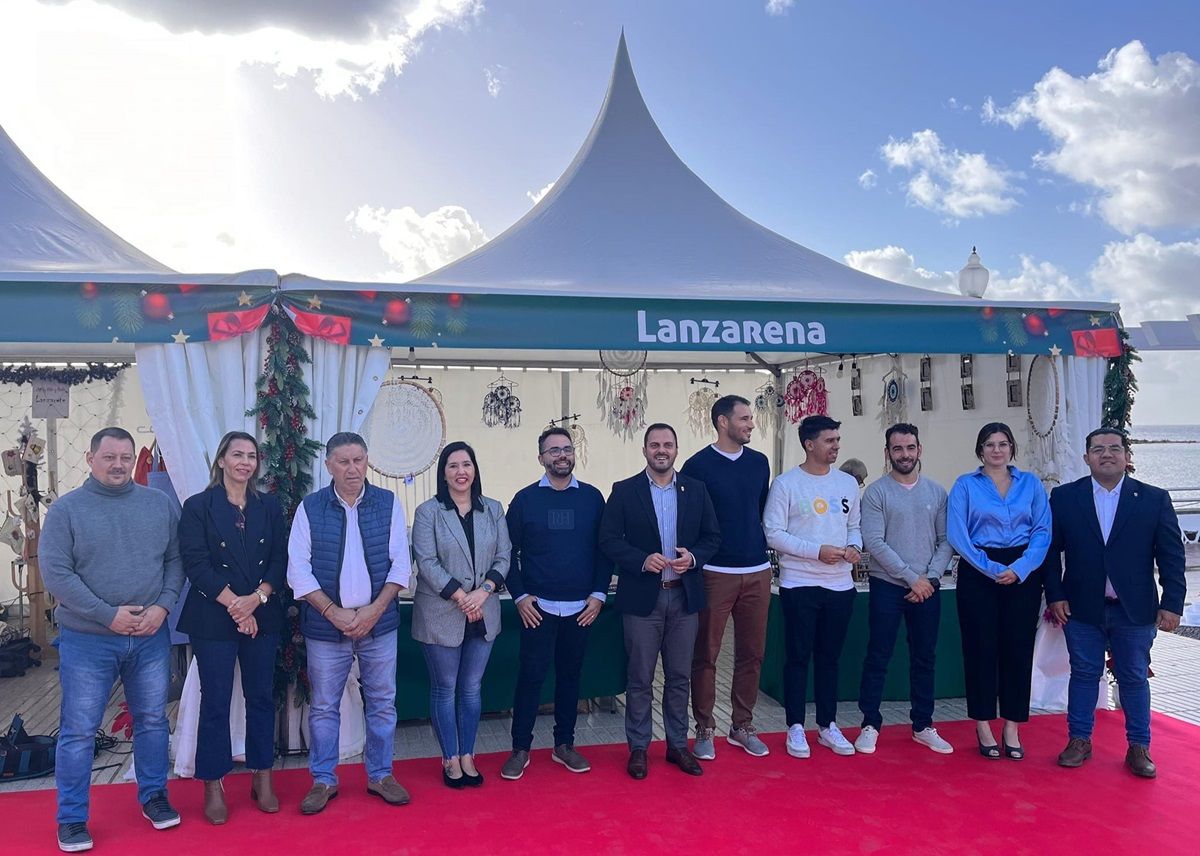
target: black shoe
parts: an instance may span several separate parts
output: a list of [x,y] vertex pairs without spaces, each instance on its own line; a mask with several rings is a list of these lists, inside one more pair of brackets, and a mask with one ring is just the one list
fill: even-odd
[[647,751],[644,749],[632,749],[627,765],[627,772],[633,779],[638,780],[645,779],[648,773],[648,764]]
[[1024,751],[1023,747],[1017,746],[1011,746],[1005,742],[1003,746],[1004,755],[1012,760],[1019,761],[1024,759]]
[[142,804],[142,812],[144,817],[151,822],[152,826],[157,830],[163,830],[180,825],[180,815],[169,803],[166,791],[161,791]]
[[448,769],[443,767],[443,781],[444,785],[452,789],[462,789],[468,784],[466,774],[461,774],[457,777],[450,776]]
[[982,756],[989,759],[999,759],[1001,755],[999,746],[994,744],[990,745],[985,745],[977,734],[977,739],[979,751]]
[[467,787],[481,787],[485,779],[480,772],[473,775],[467,774],[464,770],[462,778]]
[[685,773],[695,776],[699,776],[703,774],[702,766],[688,748],[684,747],[678,748],[668,748],[666,752],[666,761],[677,766]]
[[88,832],[86,823],[80,822],[58,824],[57,839],[59,849],[64,852],[79,852],[91,850],[93,846],[93,840]]

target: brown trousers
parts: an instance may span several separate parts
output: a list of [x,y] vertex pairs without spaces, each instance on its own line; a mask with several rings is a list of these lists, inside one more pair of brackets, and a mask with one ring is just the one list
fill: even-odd
[[702,571],[708,605],[700,613],[698,631],[692,665],[692,707],[697,729],[715,729],[713,712],[716,696],[716,665],[728,619],[732,616],[734,624],[734,670],[731,696],[733,729],[751,725],[758,691],[761,668],[764,656],[768,613],[771,599],[771,569],[748,574],[736,574]]

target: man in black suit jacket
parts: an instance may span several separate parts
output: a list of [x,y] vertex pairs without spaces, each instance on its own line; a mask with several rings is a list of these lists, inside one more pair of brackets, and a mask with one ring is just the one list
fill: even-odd
[[[1069,743],[1057,760],[1062,767],[1080,767],[1090,756],[1098,683],[1104,670],[1106,649],[1111,649],[1124,712],[1129,746],[1125,763],[1135,775],[1152,779],[1157,771],[1149,755],[1150,731],[1150,693],[1148,681],[1150,650],[1157,630],[1172,631],[1178,626],[1186,594],[1184,550],[1178,520],[1166,491],[1125,476],[1130,459],[1127,437],[1118,429],[1100,428],[1087,435],[1084,458],[1092,475],[1054,489],[1050,501],[1053,519],[1053,536],[1044,571],[1047,602],[1056,619],[1063,624],[1071,665],[1068,699]],[[1153,574],[1157,563],[1161,596]],[[1065,572],[1060,558],[1065,552]]]
[[671,426],[656,422],[645,431],[643,451],[648,466],[636,475],[614,484],[602,518],[599,535],[600,548],[619,568],[616,608],[622,611],[628,663],[626,699],[626,732],[631,754],[627,770],[634,779],[644,779],[648,772],[647,750],[652,734],[652,685],[658,658],[661,652],[664,674],[663,715],[668,747],[665,758],[690,775],[702,775],[700,764],[687,747],[687,724],[691,661],[705,594],[699,571],[717,550],[721,539],[716,515],[704,483],[675,472],[674,465],[678,453],[676,433]]

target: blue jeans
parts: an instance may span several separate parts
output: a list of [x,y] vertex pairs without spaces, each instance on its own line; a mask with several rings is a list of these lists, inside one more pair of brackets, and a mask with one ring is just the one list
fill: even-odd
[[315,783],[333,786],[337,784],[335,769],[339,756],[340,728],[340,705],[353,660],[357,657],[365,705],[366,729],[364,761],[369,780],[376,782],[392,774],[392,764],[397,717],[395,707],[397,647],[397,630],[358,640],[343,638],[336,642],[306,638],[308,672],[312,695],[309,718],[311,742],[310,751],[310,770]]
[[867,654],[863,665],[858,706],[863,715],[863,724],[879,730],[882,726],[880,707],[888,667],[893,654],[901,618],[905,621],[909,653],[910,696],[911,702],[910,717],[914,731],[921,731],[931,726],[934,702],[935,653],[941,612],[940,589],[936,589],[931,597],[920,603],[913,603],[904,599],[911,590],[871,576],[869,606],[869,638]]
[[421,643],[430,677],[431,686],[430,701],[431,723],[445,759],[473,753],[481,712],[481,684],[493,643],[481,637],[469,637],[459,646],[445,646]]
[[1072,618],[1064,627],[1071,668],[1068,692],[1068,725],[1070,738],[1090,739],[1093,731],[1098,684],[1104,671],[1106,649],[1111,648],[1115,674],[1120,692],[1121,705],[1124,711],[1128,744],[1150,747],[1150,690],[1148,680],[1151,647],[1157,632],[1155,624],[1139,625],[1131,622],[1121,605],[1111,604],[1105,607],[1104,624],[1098,627]]
[[138,787],[138,801],[142,804],[167,788],[169,732],[166,714],[170,676],[170,631],[165,621],[156,634],[146,637],[92,634],[62,628],[57,641],[60,657],[61,704],[58,742],[56,751],[57,823],[87,822],[88,818],[90,777],[94,758],[95,739],[116,680],[119,676],[133,721],[133,754]]
[[219,780],[233,768],[230,731],[230,710],[235,662],[240,663],[242,688],[246,707],[245,763],[250,770],[270,770],[274,760],[275,714],[273,692],[275,657],[279,642],[279,634],[261,634],[252,639],[244,636],[236,640],[209,640],[192,636],[190,640],[196,659],[201,688],[201,699],[195,765],[195,778],[207,781]]

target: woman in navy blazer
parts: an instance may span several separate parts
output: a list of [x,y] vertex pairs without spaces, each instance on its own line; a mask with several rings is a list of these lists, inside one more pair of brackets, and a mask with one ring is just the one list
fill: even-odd
[[275,708],[273,698],[274,664],[285,617],[278,594],[285,581],[287,537],[281,509],[275,497],[254,490],[259,467],[259,448],[254,436],[236,430],[222,437],[212,466],[210,487],[184,502],[179,528],[180,551],[191,588],[180,613],[178,629],[188,634],[196,658],[202,693],[196,753],[196,777],[205,781],[205,816],[214,824],[223,824],[227,818],[222,779],[233,767],[229,719],[235,661],[240,664],[242,688],[246,704],[246,766],[253,771],[251,796],[261,810],[272,814],[280,808],[270,781],[274,755]]

